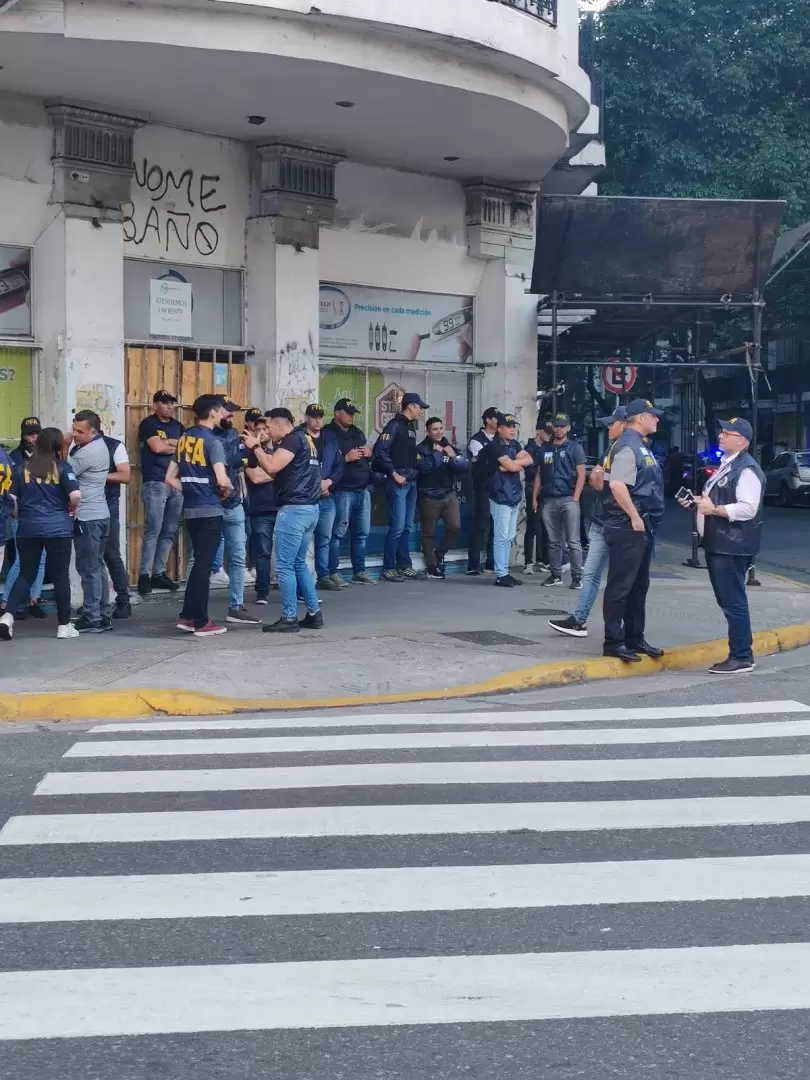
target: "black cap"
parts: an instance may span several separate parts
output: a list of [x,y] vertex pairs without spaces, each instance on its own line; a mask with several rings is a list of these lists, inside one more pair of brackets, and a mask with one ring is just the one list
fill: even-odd
[[158,390],[153,396],[153,403],[176,404],[178,400],[177,397],[165,390]]
[[599,418],[598,423],[606,427],[610,426],[614,423],[620,421],[625,421],[627,418],[627,410],[625,406],[618,406],[611,415]]
[[354,403],[351,398],[342,398],[337,401],[334,406],[334,412],[343,411],[352,415],[356,415],[361,411]]
[[255,407],[252,407],[245,411],[245,420],[251,423],[255,423],[263,419],[264,415],[260,409]]
[[40,420],[38,417],[29,417],[21,420],[21,435],[41,434],[42,428]]
[[429,408],[429,404],[422,398],[421,394],[412,392],[408,392],[403,395],[401,406],[402,410],[411,405],[417,405],[423,408]]
[[228,398],[222,397],[222,404],[227,411],[232,414],[241,411],[241,407]]
[[648,413],[659,417],[663,415],[663,411],[655,407],[652,401],[645,399],[637,399],[626,405],[626,418],[629,419],[636,416]]
[[571,422],[570,418],[567,413],[559,412],[553,417],[552,426],[560,428],[570,426]]
[[488,421],[493,419],[497,419],[500,414],[498,409],[494,407],[489,407],[482,413],[482,422],[486,423]]
[[497,412],[497,422],[499,426],[516,427],[518,422],[516,418],[513,414]]
[[727,420],[718,421],[718,427],[723,431],[732,432],[740,435],[750,443],[753,441],[753,429],[750,423],[745,418],[734,418]]
[[312,403],[305,409],[305,416],[315,418],[323,418],[325,411],[323,407],[320,403]]

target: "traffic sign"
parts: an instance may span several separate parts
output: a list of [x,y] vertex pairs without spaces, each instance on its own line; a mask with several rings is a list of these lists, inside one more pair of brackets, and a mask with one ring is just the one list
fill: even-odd
[[636,382],[637,371],[634,366],[617,361],[605,365],[600,372],[603,385],[608,392],[618,395],[628,392]]

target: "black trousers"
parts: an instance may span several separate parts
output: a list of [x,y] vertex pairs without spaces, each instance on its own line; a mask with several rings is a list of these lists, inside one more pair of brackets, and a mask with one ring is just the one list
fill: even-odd
[[209,621],[208,608],[210,585],[210,577],[222,534],[223,516],[186,519],[185,525],[194,553],[194,563],[187,581],[183,608],[180,617],[194,622],[196,628],[202,627]]
[[46,538],[34,538],[18,537],[16,542],[20,560],[20,573],[7,600],[7,611],[13,613],[22,605],[27,603],[30,589],[37,575],[43,549],[46,554],[46,564],[49,576],[53,583],[59,625],[70,623],[71,609],[70,584],[69,572],[73,543],[72,536]]
[[624,644],[630,647],[641,644],[644,639],[646,616],[646,601],[650,580],[650,569],[653,547],[653,536],[648,532],[634,532],[628,519],[626,523],[618,526],[605,524],[603,534],[609,553],[608,573],[603,605],[605,629],[605,647],[613,647]]
[[532,504],[532,490],[526,489],[526,520],[524,546],[524,561],[527,565],[541,562],[549,566],[549,547],[547,533],[542,520],[542,504],[535,513]]
[[494,569],[493,552],[493,534],[489,503],[489,494],[488,490],[478,491],[474,490],[472,503],[473,513],[468,556],[468,570],[480,570],[481,553],[486,550],[486,569],[490,570]]
[[127,572],[122,559],[120,548],[120,504],[118,500],[109,504],[110,514],[110,529],[104,553],[104,562],[109,572],[116,594],[116,598],[119,605],[126,604],[129,600],[129,586]]

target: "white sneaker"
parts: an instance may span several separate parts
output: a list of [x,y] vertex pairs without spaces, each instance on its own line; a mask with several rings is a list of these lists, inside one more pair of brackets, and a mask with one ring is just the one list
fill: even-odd
[[211,574],[210,579],[210,586],[213,588],[227,588],[231,582],[228,575],[223,569]]
[[534,575],[535,571],[533,564],[527,564],[522,571],[524,575],[531,576],[529,575]]
[[80,635],[79,631],[76,629],[72,623],[59,625],[57,631],[57,639],[62,640],[78,638]]
[[565,574],[570,572],[571,566],[570,562],[567,562],[562,565],[561,570],[561,574]]
[[6,612],[0,619],[0,640],[11,641],[13,634],[14,618],[12,614]]
[[246,584],[254,584],[256,579],[256,574],[255,569],[247,568],[245,572],[245,580]]

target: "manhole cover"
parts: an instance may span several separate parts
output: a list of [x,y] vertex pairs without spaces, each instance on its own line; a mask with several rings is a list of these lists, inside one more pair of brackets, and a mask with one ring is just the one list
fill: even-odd
[[504,645],[527,646],[537,646],[537,642],[532,640],[495,631],[482,630],[452,633],[445,633],[441,635],[482,646],[500,646]]
[[555,609],[540,607],[542,608],[524,609],[518,609],[518,613],[525,616],[548,616],[565,615],[569,613],[565,610]]

